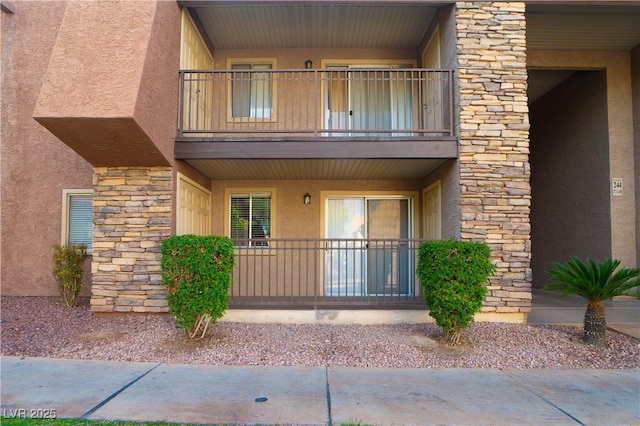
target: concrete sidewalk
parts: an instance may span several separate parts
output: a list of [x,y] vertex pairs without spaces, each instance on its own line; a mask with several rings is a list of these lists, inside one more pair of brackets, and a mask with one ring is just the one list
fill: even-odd
[[370,369],[356,368],[170,365],[149,363],[132,363],[8,357],[3,357],[1,367],[2,416],[23,416],[51,414],[53,409],[58,417],[144,421],[161,420],[184,423],[291,424],[337,425],[348,422],[381,425],[406,424],[640,424],[640,370],[517,370],[477,369]]
[[[528,324],[561,324],[582,326],[587,303],[582,297],[574,295],[565,297],[557,292],[539,289],[533,289],[532,310],[528,316]],[[605,309],[608,328],[615,331],[640,339],[640,299],[634,297],[622,296],[614,299],[605,301]]]

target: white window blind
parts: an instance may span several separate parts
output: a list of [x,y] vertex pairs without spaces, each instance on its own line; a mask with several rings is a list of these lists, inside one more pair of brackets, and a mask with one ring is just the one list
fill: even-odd
[[271,236],[271,193],[235,193],[230,196],[230,236],[238,245],[267,246],[266,240]]
[[86,245],[89,251],[92,249],[93,225],[92,194],[68,193],[66,196],[66,209],[67,213],[66,222],[66,234],[63,243],[72,245],[81,244]]
[[[251,118],[270,118],[272,109],[272,94],[271,73],[258,72],[242,72],[234,74],[232,82],[232,117]],[[232,64],[231,68],[235,70],[268,70],[272,68],[271,64],[264,63],[258,64],[244,63],[242,64]]]

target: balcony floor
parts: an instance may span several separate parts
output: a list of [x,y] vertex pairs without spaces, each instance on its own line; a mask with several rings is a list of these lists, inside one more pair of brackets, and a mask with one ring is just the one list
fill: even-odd
[[175,159],[323,159],[329,158],[336,159],[449,159],[457,157],[457,139],[453,137],[432,137],[416,139],[402,139],[394,138],[384,139],[358,138],[336,138],[323,137],[306,139],[268,138],[209,140],[194,141],[188,138],[177,139],[175,145]]
[[318,140],[258,140],[210,141],[177,140],[175,144],[175,158],[185,161],[211,179],[341,179],[422,179],[446,161],[457,157],[457,138],[440,138],[433,140],[383,140],[334,138]]

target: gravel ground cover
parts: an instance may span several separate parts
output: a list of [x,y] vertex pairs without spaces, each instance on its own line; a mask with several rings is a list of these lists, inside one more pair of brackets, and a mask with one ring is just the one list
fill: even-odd
[[583,343],[581,327],[528,325],[499,323],[475,323],[464,334],[465,344],[452,348],[443,343],[440,329],[433,323],[378,326],[344,325],[280,325],[219,322],[210,337],[197,341],[189,341],[170,315],[95,315],[90,312],[87,300],[83,299],[77,308],[64,308],[55,297],[1,297],[1,354],[14,356],[223,365],[262,365],[374,367],[451,368],[500,368],[504,369],[561,368],[625,369],[640,368],[640,340],[608,330],[608,347],[597,349]]

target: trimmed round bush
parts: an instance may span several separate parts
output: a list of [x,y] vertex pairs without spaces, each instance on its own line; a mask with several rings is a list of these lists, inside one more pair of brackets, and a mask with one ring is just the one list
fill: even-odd
[[234,248],[232,240],[226,237],[213,236],[180,235],[169,237],[163,241],[161,266],[163,283],[167,286],[167,302],[177,324],[187,331],[190,338],[204,337],[210,325],[223,316],[228,306],[229,290],[231,283],[231,273],[234,266]]
[[445,331],[447,339],[451,344],[458,344],[463,330],[473,322],[475,314],[482,308],[482,304],[487,292],[486,284],[489,276],[495,271],[495,267],[490,260],[490,250],[487,244],[479,242],[469,242],[450,240],[444,241],[430,241],[422,244],[419,251],[417,274],[421,281],[423,290],[423,297],[430,310],[430,315],[435,319],[437,324]]

